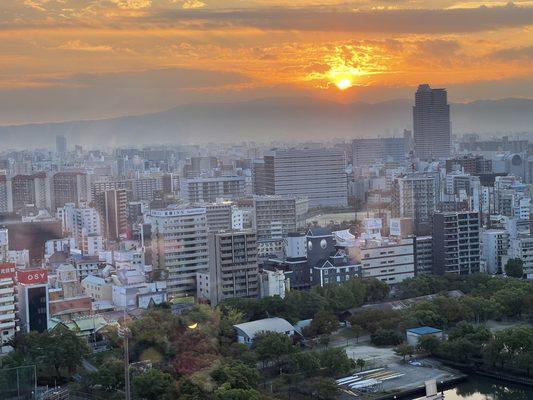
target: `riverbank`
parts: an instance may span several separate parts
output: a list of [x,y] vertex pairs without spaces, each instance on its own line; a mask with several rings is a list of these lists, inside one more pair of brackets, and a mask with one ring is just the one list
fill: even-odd
[[[376,397],[372,397],[373,400],[398,400],[410,398],[414,396],[421,395],[425,395],[425,382],[424,384],[410,389],[405,389],[401,391],[397,392],[389,393],[383,393]],[[459,373],[456,377],[446,379],[437,383],[437,387],[439,392],[446,390],[455,386],[459,383],[467,379],[468,375]]]

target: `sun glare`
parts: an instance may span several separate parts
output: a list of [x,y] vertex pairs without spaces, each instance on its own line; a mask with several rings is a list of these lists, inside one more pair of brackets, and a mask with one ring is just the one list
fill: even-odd
[[345,90],[351,87],[352,87],[353,83],[351,79],[347,78],[345,78],[336,82],[336,84],[337,88],[341,90]]

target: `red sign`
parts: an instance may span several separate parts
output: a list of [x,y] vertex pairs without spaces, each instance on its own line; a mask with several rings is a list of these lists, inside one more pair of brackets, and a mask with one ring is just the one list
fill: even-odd
[[14,263],[3,263],[5,264],[0,264],[0,279],[10,278],[14,278],[16,273],[16,267]]
[[48,271],[45,269],[17,269],[16,274],[16,278],[18,283],[30,285],[33,284],[44,284],[48,282]]

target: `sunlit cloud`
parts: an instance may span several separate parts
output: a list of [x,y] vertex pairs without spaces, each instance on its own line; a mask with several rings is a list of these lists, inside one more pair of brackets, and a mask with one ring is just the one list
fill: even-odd
[[202,8],[206,6],[206,3],[203,2],[199,0],[187,0],[183,2],[182,8],[185,9],[195,9]]
[[73,41],[68,41],[54,48],[61,50],[84,51],[91,52],[104,52],[111,51],[113,48],[107,45],[92,45],[88,43],[77,40],[71,40]]

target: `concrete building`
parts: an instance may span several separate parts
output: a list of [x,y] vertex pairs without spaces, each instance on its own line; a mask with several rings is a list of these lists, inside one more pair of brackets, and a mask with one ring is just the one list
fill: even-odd
[[388,138],[372,138],[354,139],[352,142],[352,164],[354,168],[366,166],[371,166],[381,162],[391,161],[401,165],[405,164],[406,147],[404,137],[398,138],[390,137]]
[[449,157],[451,152],[451,136],[450,109],[447,100],[447,93],[445,89],[432,89],[428,84],[423,84],[419,86],[415,96],[415,104],[413,108],[413,123],[414,131],[415,153],[418,158],[424,160],[429,160]]
[[209,235],[209,296],[208,300],[213,307],[225,299],[242,297],[257,298],[259,293],[258,265],[256,236],[253,231],[246,231],[211,232]]
[[208,238],[208,233],[205,208],[194,208],[173,206],[162,209],[151,210],[146,217],[146,222],[150,228],[150,232],[145,231],[145,245],[150,248],[151,257],[155,273],[160,274],[166,281],[169,298],[177,297],[194,296],[196,292],[196,276],[198,272],[207,272],[209,267]]
[[52,209],[52,196],[51,183],[50,179],[45,172],[40,172],[29,175],[17,175],[11,178],[11,186],[13,206],[13,211],[18,212],[21,210],[27,205],[33,205],[39,209]]
[[485,263],[486,274],[494,274],[503,272],[503,268],[504,266],[502,261],[508,253],[509,247],[509,234],[506,230],[496,229],[483,230],[482,257]]
[[417,235],[427,235],[431,233],[432,216],[436,208],[436,197],[438,193],[437,178],[435,174],[429,173],[412,173],[397,178],[393,181],[392,194],[392,216],[396,218],[411,218],[413,221],[413,232]]
[[416,236],[415,239],[415,275],[424,274],[431,274],[433,271],[433,240],[432,236]]
[[276,240],[280,240],[287,236],[289,232],[295,232],[300,225],[308,209],[308,202],[307,198],[287,195],[283,196],[277,195],[275,196],[254,196],[255,225],[258,240],[263,241],[272,239]]
[[408,329],[406,331],[407,344],[412,345],[410,346],[416,347],[418,344],[422,337],[433,336],[442,341],[444,340],[444,334],[442,330],[436,328],[426,326],[420,327]]
[[180,180],[180,196],[183,201],[189,203],[197,203],[201,202],[210,203],[214,203],[220,198],[228,200],[234,200],[244,196],[245,192],[245,180],[243,176],[220,176],[216,177],[200,177]]
[[52,179],[53,211],[60,207],[62,207],[68,203],[73,203],[77,205],[81,202],[89,202],[92,200],[90,188],[90,180],[87,174],[79,172],[59,172],[54,175]]
[[433,229],[433,233],[434,273],[441,275],[445,273],[452,273],[462,275],[475,273],[480,271],[480,231],[479,212],[439,212],[434,214]]
[[401,282],[406,279],[411,278],[415,276],[415,257],[414,238],[391,238],[376,238],[365,240],[360,240],[355,250],[355,260],[361,264],[361,275],[363,279],[368,278],[375,278],[391,285]]
[[228,201],[224,202],[220,202],[205,204],[208,229],[211,231],[227,230],[231,230],[233,226],[233,206],[231,202]]
[[120,240],[121,236],[125,235],[128,229],[128,208],[127,193],[125,189],[110,189],[101,193],[95,198],[100,216],[102,227],[102,232],[108,240],[115,241]]
[[0,266],[0,354],[4,354],[13,350],[9,343],[15,334],[17,330],[16,304],[15,265],[3,263]]
[[290,289],[290,279],[286,276],[284,271],[279,269],[263,269],[259,274],[259,278],[260,298],[278,296],[283,299],[286,295],[286,294]]
[[309,208],[322,207],[347,207],[347,178],[345,170],[346,166],[345,152],[341,149],[323,149],[299,149],[277,150],[265,154],[264,158],[265,164],[264,168],[265,192],[271,195],[285,195],[304,196],[309,198]]

